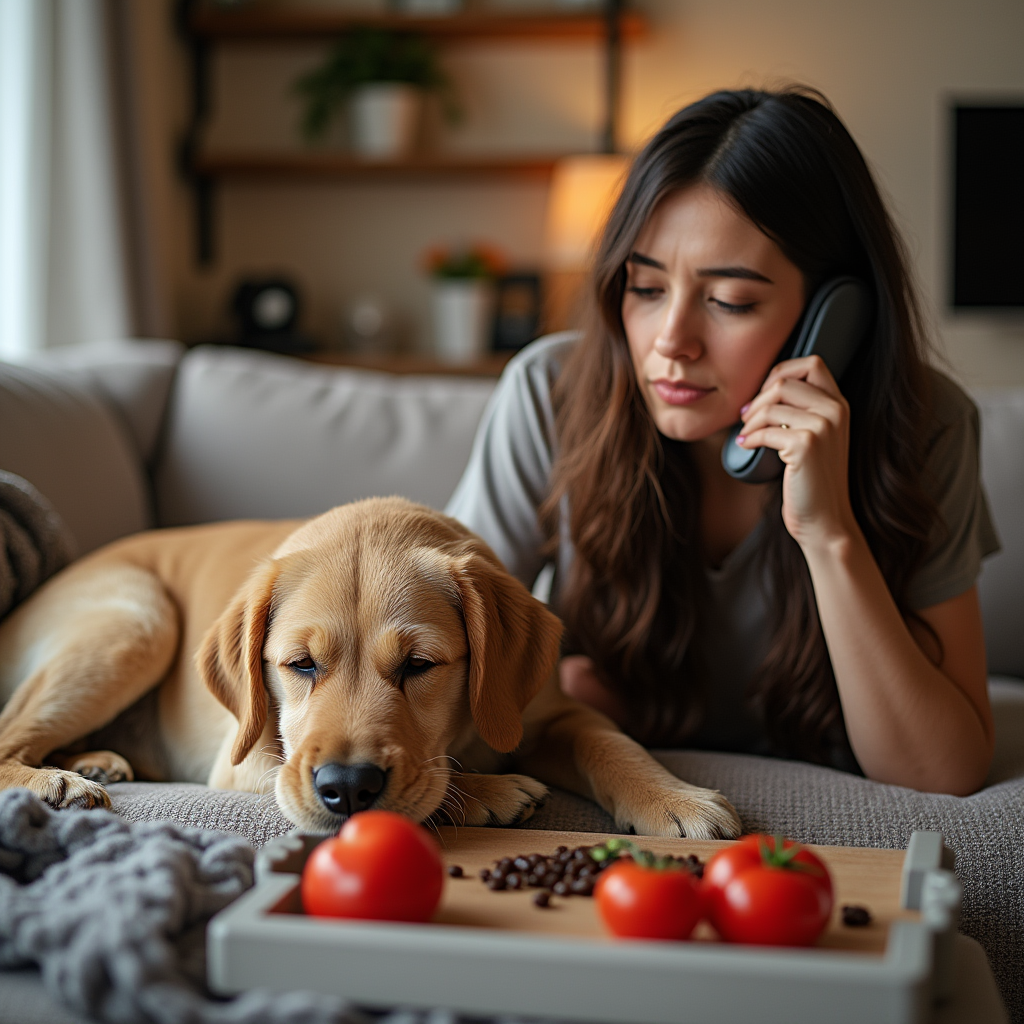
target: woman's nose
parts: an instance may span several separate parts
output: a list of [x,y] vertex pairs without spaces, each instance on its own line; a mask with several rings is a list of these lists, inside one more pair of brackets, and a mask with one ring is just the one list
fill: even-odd
[[667,359],[692,361],[700,357],[704,348],[698,317],[682,303],[672,307],[668,312],[654,343],[655,352]]

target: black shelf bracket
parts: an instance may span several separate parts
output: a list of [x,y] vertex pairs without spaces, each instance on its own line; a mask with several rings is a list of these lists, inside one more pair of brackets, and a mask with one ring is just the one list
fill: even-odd
[[178,162],[179,172],[192,190],[195,222],[196,260],[201,267],[209,267],[214,261],[214,201],[215,183],[213,177],[198,170],[198,156],[205,127],[212,109],[210,73],[211,50],[209,42],[191,30],[192,11],[196,8],[198,0],[178,0],[175,12],[176,25],[189,50],[190,62],[191,107],[188,125],[178,147]]
[[605,103],[602,139],[602,152],[610,154],[617,152],[618,119],[621,83],[621,52],[622,48],[621,19],[623,8],[623,0],[605,0]]

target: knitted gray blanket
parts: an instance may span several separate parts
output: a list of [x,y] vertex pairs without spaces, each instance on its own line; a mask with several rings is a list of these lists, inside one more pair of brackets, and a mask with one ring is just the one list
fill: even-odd
[[[365,1024],[370,1018],[346,1006],[341,1000],[311,993],[276,994],[253,991],[231,1001],[214,1001],[205,990],[204,939],[207,920],[252,885],[253,848],[240,836],[211,830],[187,829],[163,821],[131,825],[108,811],[53,810],[24,788],[0,792],[0,969],[37,965],[50,994],[80,1014],[119,1024]],[[411,1024],[426,1024],[426,1015],[402,1015]]]
[[0,470],[0,618],[71,560],[74,542],[61,518],[44,496],[27,481],[15,474]]

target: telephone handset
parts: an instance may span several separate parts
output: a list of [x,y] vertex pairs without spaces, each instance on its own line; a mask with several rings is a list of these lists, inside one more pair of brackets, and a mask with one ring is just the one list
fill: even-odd
[[[868,331],[873,311],[873,296],[863,282],[849,276],[835,278],[825,283],[812,298],[776,362],[815,354],[819,355],[838,382]],[[738,422],[732,429],[722,451],[722,465],[733,478],[752,483],[762,483],[778,479],[784,471],[784,464],[775,450],[768,448],[744,449],[735,442],[744,425]]]

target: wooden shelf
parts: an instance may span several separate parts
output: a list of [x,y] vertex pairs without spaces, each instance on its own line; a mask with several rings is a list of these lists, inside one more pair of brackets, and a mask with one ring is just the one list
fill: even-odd
[[216,184],[222,180],[322,180],[395,183],[429,180],[444,181],[496,178],[547,181],[559,155],[495,156],[418,155],[401,162],[366,162],[339,151],[205,151],[204,132],[213,106],[211,62],[219,44],[252,42],[271,45],[290,40],[329,39],[357,26],[422,33],[445,45],[465,42],[552,41],[602,43],[604,51],[604,118],[601,144],[604,151],[616,152],[616,122],[622,43],[648,36],[649,24],[643,13],[621,10],[624,0],[595,0],[600,6],[585,12],[562,11],[510,13],[472,9],[463,13],[430,17],[394,13],[364,14],[323,6],[295,6],[267,1],[231,10],[203,0],[176,0],[177,24],[191,52],[191,118],[179,146],[178,164],[195,197],[197,261],[206,266],[214,260],[214,209]]
[[482,177],[499,177],[534,180],[548,180],[558,156],[488,156],[474,157],[433,154],[416,155],[399,162],[367,161],[339,151],[299,151],[295,152],[211,152],[198,154],[192,166],[200,174],[223,178],[331,178],[340,180],[381,182]]
[[[219,10],[200,5],[190,13],[187,30],[197,37],[221,41],[301,39],[332,37],[359,26],[420,33],[444,42],[515,39],[582,41],[603,39],[607,30],[606,16],[599,10],[585,13],[507,14],[472,11],[452,15],[428,17],[397,14],[363,15],[357,13],[312,7],[257,7],[253,9]],[[647,20],[637,12],[625,12],[620,16],[619,29],[623,40],[634,40],[647,35]]]
[[430,356],[410,353],[389,355],[336,352],[319,352],[301,356],[304,360],[324,364],[398,374],[475,376],[480,377],[498,377],[514,354],[510,352],[493,352],[464,363],[447,363]]

